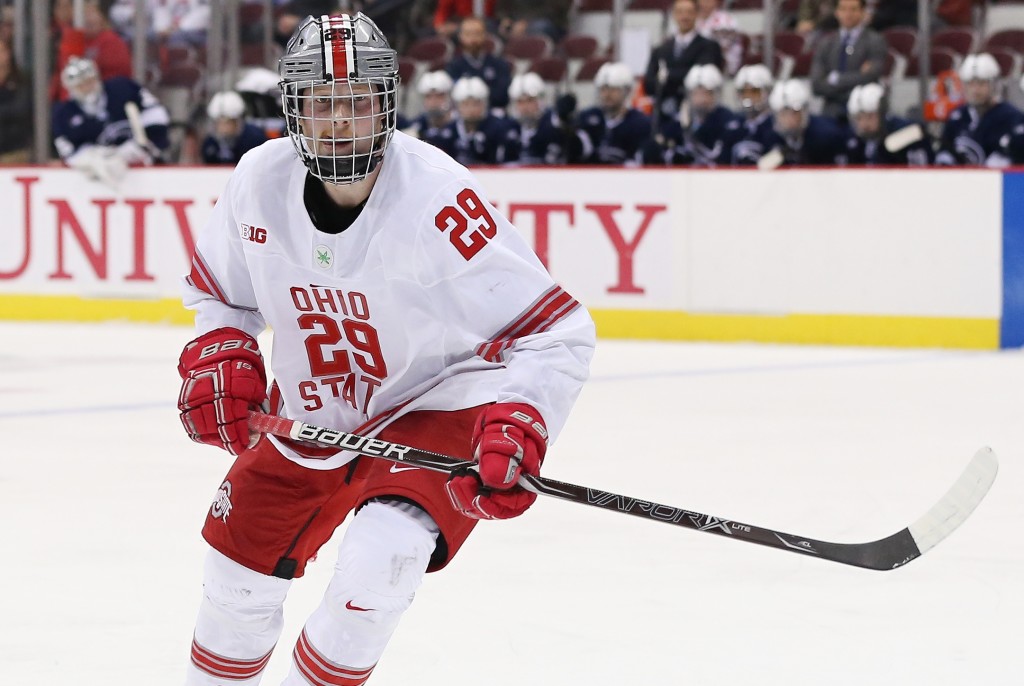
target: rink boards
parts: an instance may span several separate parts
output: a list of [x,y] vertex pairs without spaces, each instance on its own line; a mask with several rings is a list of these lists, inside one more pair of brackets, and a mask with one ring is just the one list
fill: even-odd
[[[763,173],[752,170],[540,169],[475,169],[490,200],[525,236],[557,281],[592,311],[602,337],[678,340],[787,342],[988,349],[1024,345],[1024,173],[989,170],[791,170]],[[66,169],[0,168],[0,319],[27,320],[191,322],[177,298],[181,275],[188,271],[192,246],[231,170],[220,168],[174,168],[134,170],[117,192]]]

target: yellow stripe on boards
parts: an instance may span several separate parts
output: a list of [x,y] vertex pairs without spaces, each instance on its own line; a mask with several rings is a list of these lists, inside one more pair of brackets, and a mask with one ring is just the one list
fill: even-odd
[[29,321],[64,321],[85,322],[120,321],[193,325],[194,314],[183,307],[180,298],[146,299],[124,299],[86,298],[75,296],[13,295],[0,295],[0,320]]
[[766,315],[696,314],[671,311],[604,310],[591,310],[600,338],[705,341],[823,344],[892,347],[939,347],[963,349],[999,349],[999,323],[998,319],[863,315],[819,315],[793,314],[774,316]]

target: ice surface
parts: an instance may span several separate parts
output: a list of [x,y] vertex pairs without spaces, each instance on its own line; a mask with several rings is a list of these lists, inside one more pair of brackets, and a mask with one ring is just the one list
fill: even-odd
[[[600,342],[591,380],[544,470],[547,476],[821,539],[857,542],[879,538],[913,522],[947,490],[978,447],[990,444],[1000,456],[1001,471],[989,496],[963,527],[922,558],[895,572],[871,572],[545,498],[518,521],[482,523],[450,567],[429,576],[370,682],[373,686],[587,686],[1017,685],[1024,673],[1024,534],[1024,357],[1022,353]],[[199,596],[204,543],[198,529],[229,462],[228,454],[187,441],[176,418],[176,357],[191,331],[176,327],[0,323],[0,576],[0,685],[167,686],[181,683]],[[290,591],[284,635],[262,683],[279,684],[303,620],[318,601],[331,572],[337,536]]]

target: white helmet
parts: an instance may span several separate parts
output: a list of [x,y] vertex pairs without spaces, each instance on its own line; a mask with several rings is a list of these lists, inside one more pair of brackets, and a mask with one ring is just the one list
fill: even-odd
[[103,91],[102,87],[98,86],[87,93],[77,92],[76,87],[90,79],[96,79],[96,83],[99,84],[99,72],[96,64],[92,59],[77,57],[71,57],[61,73],[61,83],[74,100],[87,107],[94,106],[98,103]]
[[245,104],[241,96],[236,91],[223,91],[217,93],[211,98],[207,108],[207,116],[211,119],[218,119],[222,118],[235,119],[243,117],[245,110]]
[[959,68],[958,73],[961,81],[965,82],[973,80],[994,80],[1000,78],[1000,69],[998,64],[994,57],[988,53],[979,53],[966,56]]
[[630,89],[634,84],[635,80],[632,71],[628,65],[622,62],[608,62],[601,66],[595,76],[594,82],[597,87],[608,87]]
[[[289,135],[298,154],[312,175],[332,184],[349,184],[365,179],[380,163],[396,128],[396,95],[398,80],[398,60],[396,52],[373,21],[360,12],[354,15],[307,17],[296,30],[279,62],[280,85],[283,109]],[[366,128],[371,132],[345,141],[348,152],[337,153],[335,141],[324,141],[323,134],[331,135],[332,126],[323,126],[324,119],[334,119],[339,104],[345,106],[346,117],[351,120],[353,128]],[[352,86],[368,86],[375,97],[368,99],[360,92],[353,92]],[[320,123],[319,140],[314,129]]]
[[740,89],[751,87],[767,91],[773,86],[773,78],[771,72],[767,66],[763,64],[751,64],[743,66],[739,69],[734,78],[735,88]]
[[881,112],[883,108],[883,101],[885,94],[884,87],[877,83],[870,83],[857,86],[853,89],[848,100],[847,108],[848,112],[852,117],[862,113],[872,113]]
[[432,92],[442,93],[446,94],[451,92],[453,84],[452,80],[448,73],[443,70],[438,70],[424,73],[417,82],[417,92],[421,95],[425,95]]
[[458,104],[467,99],[474,99],[487,101],[489,97],[489,89],[486,83],[479,77],[471,76],[473,77],[463,77],[457,80],[454,85],[451,94],[452,99]]
[[543,80],[538,74],[531,72],[527,72],[513,78],[509,87],[508,94],[510,99],[514,101],[522,97],[532,97],[536,98],[542,96],[545,90],[545,86]]
[[810,102],[811,94],[810,89],[804,81],[795,79],[782,80],[774,86],[769,97],[769,104],[772,110],[776,112],[786,109],[798,111],[806,110]]
[[723,79],[720,71],[714,64],[705,64],[703,65],[696,65],[691,68],[686,76],[684,84],[687,91],[691,91],[696,88],[700,87],[708,90],[715,90],[721,87]]

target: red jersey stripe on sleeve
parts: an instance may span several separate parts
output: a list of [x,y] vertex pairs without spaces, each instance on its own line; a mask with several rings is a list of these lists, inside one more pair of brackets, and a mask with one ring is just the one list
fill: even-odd
[[555,285],[534,302],[526,311],[493,338],[477,347],[476,354],[489,361],[497,361],[504,350],[508,349],[519,339],[529,335],[544,332],[577,308],[579,304],[572,296],[559,286]]
[[222,302],[227,303],[227,300],[223,292],[212,275],[209,269],[197,251],[193,257],[191,271],[188,278],[190,283],[201,290],[216,298]]

